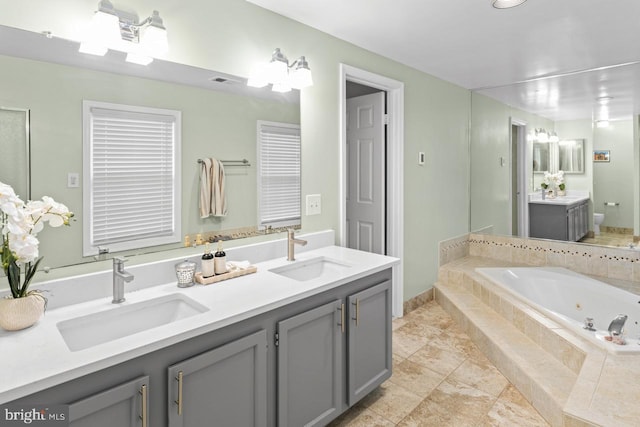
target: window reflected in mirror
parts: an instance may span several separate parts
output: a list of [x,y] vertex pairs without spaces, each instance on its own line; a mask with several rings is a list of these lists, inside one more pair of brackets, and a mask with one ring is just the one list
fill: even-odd
[[25,200],[31,200],[30,187],[30,153],[29,110],[25,109],[11,108],[0,107],[0,152],[2,152],[2,156],[0,156],[0,182],[11,185],[18,196]]
[[549,143],[544,143],[534,142],[533,145],[533,169],[532,169],[534,173],[542,173],[549,170],[550,159],[549,152]]
[[565,174],[580,174],[584,173],[584,139],[576,139],[572,140],[561,140],[558,144],[558,148],[559,170],[565,171]]

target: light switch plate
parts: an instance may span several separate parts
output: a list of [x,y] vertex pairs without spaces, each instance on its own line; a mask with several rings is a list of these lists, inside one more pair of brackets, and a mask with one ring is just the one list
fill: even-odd
[[79,187],[79,173],[68,172],[67,187],[70,188],[75,188]]
[[321,194],[315,194],[311,195],[306,195],[306,216],[321,214]]

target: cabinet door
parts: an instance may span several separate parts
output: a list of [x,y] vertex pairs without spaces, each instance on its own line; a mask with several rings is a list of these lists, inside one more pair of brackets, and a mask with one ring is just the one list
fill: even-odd
[[574,207],[567,210],[567,220],[568,224],[567,228],[568,234],[567,239],[570,241],[576,241],[576,234],[577,224],[576,224],[578,216],[577,213],[577,209],[578,208]]
[[266,332],[262,330],[253,334],[229,343],[215,349],[168,367],[168,389],[169,427],[233,426],[266,426],[267,414],[266,400],[267,386],[267,368],[266,359],[267,349]]
[[350,296],[348,300],[349,314],[348,337],[348,402],[350,407],[374,389],[391,376],[392,368],[392,349],[391,310],[392,304],[391,281],[387,281]]
[[282,321],[277,324],[279,344],[278,349],[278,426],[283,427],[293,427],[325,425],[342,411],[343,399],[343,352],[344,340],[342,335],[345,327],[343,320],[346,315],[343,300],[338,300]]
[[130,427],[146,427],[150,425],[147,419],[148,409],[149,376],[144,376],[132,381],[125,383],[69,405],[69,427],[110,427],[115,426]]

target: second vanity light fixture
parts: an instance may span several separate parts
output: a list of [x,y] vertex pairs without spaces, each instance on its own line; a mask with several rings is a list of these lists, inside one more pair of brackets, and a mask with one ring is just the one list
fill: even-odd
[[559,137],[555,131],[548,132],[543,128],[536,128],[534,131],[534,142],[546,143],[550,142],[552,143],[559,142]]
[[305,56],[301,56],[290,65],[287,58],[277,47],[272,54],[271,61],[267,64],[261,64],[253,71],[247,83],[248,86],[260,88],[272,83],[272,90],[276,92],[288,92],[292,89],[301,89],[313,85],[311,71],[307,62]]
[[100,0],[97,10],[92,18],[91,22],[79,49],[79,52],[102,56],[110,49],[127,52],[126,61],[143,65],[147,65],[153,61],[153,57],[164,55],[168,50],[167,32],[158,11],[153,11],[151,16],[139,22],[135,14],[127,13],[116,10],[109,0]]

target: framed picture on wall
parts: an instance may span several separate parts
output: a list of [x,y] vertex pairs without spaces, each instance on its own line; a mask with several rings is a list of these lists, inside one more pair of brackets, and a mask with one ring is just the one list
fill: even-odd
[[594,150],[593,153],[593,161],[596,162],[610,162],[610,150]]

